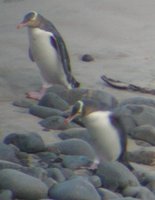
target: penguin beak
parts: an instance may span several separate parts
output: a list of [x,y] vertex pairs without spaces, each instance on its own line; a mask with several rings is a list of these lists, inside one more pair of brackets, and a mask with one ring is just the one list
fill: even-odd
[[75,113],[77,114],[71,115],[64,120],[64,124],[66,125],[72,121],[78,116],[79,116],[79,113]]
[[20,22],[22,23],[20,23],[15,27],[18,29],[20,29],[27,26],[28,23]]

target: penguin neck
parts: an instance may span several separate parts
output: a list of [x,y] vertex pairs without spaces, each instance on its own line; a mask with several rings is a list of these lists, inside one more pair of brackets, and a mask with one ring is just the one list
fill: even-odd
[[109,120],[110,114],[111,116],[111,112],[109,111],[94,111],[96,112],[92,112],[87,115],[83,117],[83,121],[86,126],[94,126],[92,125],[96,124],[96,122],[102,121],[106,124]]

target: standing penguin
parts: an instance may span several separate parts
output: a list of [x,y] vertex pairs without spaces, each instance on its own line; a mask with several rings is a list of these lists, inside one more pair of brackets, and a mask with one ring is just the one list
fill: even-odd
[[54,84],[61,84],[65,86],[65,87],[69,89],[79,87],[79,82],[72,76],[69,56],[67,50],[66,46],[60,34],[52,23],[36,12],[34,11],[33,11],[27,14],[26,14],[22,22],[16,26],[18,29],[23,27],[27,27],[28,29],[29,41],[30,48],[29,46],[29,56],[32,61],[36,63],[39,68],[43,80],[43,84],[41,89],[40,92],[29,92],[28,95],[29,98],[37,99],[41,99],[42,97],[45,93],[46,89]]
[[81,117],[84,124],[88,130],[92,137],[94,146],[99,156],[99,158],[104,159],[111,161],[113,161],[117,160],[123,163],[130,169],[132,169],[132,167],[128,162],[126,156],[127,136],[126,134],[122,123],[118,116],[116,116],[113,112],[109,111],[106,111],[102,110],[100,106],[97,105],[95,101],[88,99],[78,101],[73,105],[72,110],[70,116],[65,120],[65,124],[71,121],[77,117]]

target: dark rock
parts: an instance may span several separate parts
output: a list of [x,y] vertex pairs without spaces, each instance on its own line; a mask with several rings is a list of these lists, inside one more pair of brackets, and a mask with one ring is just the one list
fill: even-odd
[[116,98],[112,95],[111,94],[101,90],[93,90],[89,89],[85,95],[83,95],[82,99],[91,99],[97,101],[101,106],[103,110],[110,110],[116,108],[116,107],[118,104],[118,102]]
[[61,110],[63,111],[69,109],[69,104],[59,96],[57,94],[50,92],[49,92],[45,95],[44,96],[39,102],[39,105],[42,106],[49,107]]
[[132,137],[132,138],[137,139],[144,140],[146,142],[150,143],[151,145],[155,145],[155,126],[150,125],[146,124],[144,125],[143,125],[136,127],[132,130],[130,134]]
[[66,180],[69,179],[70,179],[70,176],[71,178],[74,174],[73,170],[69,169],[70,168],[65,168],[61,167],[61,171],[63,174]]
[[73,105],[75,102],[81,99],[82,99],[83,96],[87,94],[88,90],[88,89],[75,88],[71,90],[69,90],[68,95],[68,100],[69,104]]
[[80,155],[87,156],[90,160],[94,160],[96,157],[96,152],[95,154],[94,150],[90,144],[85,141],[84,141],[80,139],[70,139],[66,140],[50,145],[47,147],[49,151],[54,149],[58,149],[56,150],[62,154],[67,155]]
[[149,182],[146,186],[146,187],[152,191],[155,196],[155,179],[150,181]]
[[12,162],[4,160],[0,160],[0,170],[3,169],[8,169],[6,168],[12,169],[14,169],[21,170],[25,168],[21,165],[13,162]]
[[85,62],[89,62],[94,61],[94,60],[93,56],[88,54],[84,54],[81,58],[81,60]]
[[63,200],[97,200],[101,200],[100,196],[99,195],[93,185],[85,179],[81,177],[77,177],[79,178],[74,178],[70,180],[68,180],[62,183],[60,183],[56,185],[49,190],[49,197],[56,199]]
[[122,106],[118,109],[120,109],[120,112],[127,113],[129,113],[132,117],[136,124],[136,126],[146,125],[146,124],[154,126],[155,116],[155,108],[150,107],[150,106],[141,105],[127,104],[129,105]]
[[98,177],[100,176],[92,175],[94,176],[89,176],[88,179],[95,187],[96,188],[98,188],[102,186],[102,183],[100,178]]
[[148,188],[141,186],[134,187],[130,186],[124,189],[126,190],[123,191],[123,195],[126,196],[128,196],[135,197],[142,200],[148,200],[146,199],[150,200],[154,200],[155,198],[155,196]]
[[118,105],[120,106],[128,104],[144,105],[148,106],[155,107],[155,100],[153,99],[151,99],[147,97],[148,98],[144,97],[139,97],[141,96],[137,97],[132,97],[124,100]]
[[74,170],[74,174],[73,177],[69,178],[72,179],[74,177],[80,177],[78,176],[83,177],[84,177],[88,180],[90,179],[87,177],[92,176],[93,172],[94,171],[92,171],[88,168],[84,168],[86,167],[83,168]]
[[30,167],[23,171],[21,171],[31,176],[38,178],[38,179],[43,181],[46,180],[47,176],[47,171],[39,166],[37,167]]
[[122,164],[116,161],[113,161],[109,162],[105,161],[101,163],[100,163],[97,170],[96,175],[97,175],[101,178],[102,184],[104,187],[113,191],[117,191],[122,190],[122,189],[127,187],[128,186],[138,186],[140,185],[137,179],[129,169]]
[[67,168],[74,169],[78,169],[82,167],[87,167],[91,165],[92,161],[93,160],[91,160],[86,156],[84,156],[80,155],[82,156],[74,155],[75,156],[68,155],[64,155],[62,158],[62,165]]
[[147,165],[151,165],[154,164],[155,156],[155,151],[150,151],[152,150],[148,151],[150,150],[144,150],[147,148],[142,148],[140,149],[135,151],[129,152],[128,153],[128,159],[130,162],[134,162]]
[[41,137],[41,136],[36,133],[32,132],[23,132],[21,133],[12,133],[7,136],[4,140],[4,143],[9,144],[13,144],[18,147],[21,151],[29,153],[35,153],[37,152],[44,151],[45,146],[43,141]]
[[56,84],[51,87],[47,89],[47,93],[52,93],[56,94],[64,100],[68,102],[68,98],[69,100],[68,95],[69,91],[70,90],[66,89],[67,88],[62,85],[58,85]]
[[20,163],[20,162],[17,157],[16,154],[15,150],[12,146],[5,144],[1,142],[0,143],[0,159],[3,160],[10,161],[11,162]]
[[58,182],[62,182],[65,181],[65,178],[63,174],[60,169],[56,168],[48,168],[47,171],[49,177],[51,177]]
[[63,112],[57,109],[47,107],[43,106],[36,105],[32,106],[31,106],[29,110],[30,114],[32,114],[38,117],[43,118],[47,118],[47,117],[59,115],[60,117],[63,113]]
[[75,104],[76,101],[87,98],[92,99],[99,102],[105,110],[108,110],[114,108],[118,105],[118,102],[116,98],[112,95],[111,94],[101,90],[84,89],[77,88],[75,89],[69,90],[68,94],[68,98],[67,103],[68,101],[71,105]]
[[15,198],[32,200],[37,199],[46,198],[47,196],[47,187],[42,181],[38,179],[16,170],[10,169],[4,169],[0,171],[0,188],[3,189],[7,189],[12,191],[14,195]]
[[[107,189],[103,188],[98,188],[98,191],[103,200],[105,199],[106,200],[115,200],[115,199],[119,200],[119,197],[120,195],[113,192]],[[121,199],[123,200],[125,198]]]
[[55,153],[51,152],[43,152],[36,154],[39,156],[40,160],[40,162],[44,162],[48,164],[49,166],[50,163],[55,161],[58,157]]
[[82,139],[88,142],[92,141],[91,137],[87,129],[85,128],[72,128],[65,130],[58,134],[59,137],[64,140],[74,138]]
[[9,190],[0,190],[0,199],[3,200],[12,200],[13,199],[13,195],[11,191]]
[[35,104],[35,101],[31,99],[19,99],[21,100],[17,100],[13,102],[13,105],[16,106],[25,108],[29,108]]
[[59,130],[63,130],[71,128],[79,127],[78,125],[73,122],[67,124],[63,121],[65,121],[65,118],[60,116],[51,116],[53,117],[49,117],[40,121],[40,126],[41,124],[44,128],[49,129]]

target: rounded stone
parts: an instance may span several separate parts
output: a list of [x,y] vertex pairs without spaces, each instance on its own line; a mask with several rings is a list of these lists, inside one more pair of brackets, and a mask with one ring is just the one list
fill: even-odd
[[1,190],[0,193],[0,199],[3,200],[12,200],[13,198],[13,193],[9,190]]
[[7,136],[4,140],[4,143],[9,144],[13,144],[18,147],[21,151],[29,153],[34,153],[39,152],[44,150],[45,146],[43,141],[41,137],[41,136],[34,132],[23,132],[19,133],[12,133]]
[[70,180],[68,180],[62,183],[60,183],[56,185],[49,190],[49,196],[52,198],[62,200],[97,200],[101,200],[100,196],[99,195],[93,185],[85,179],[81,177],[77,177]]
[[96,158],[96,154],[94,150],[90,144],[85,141],[84,141],[80,139],[67,139],[69,140],[65,140],[48,146],[49,151],[51,149],[58,149],[56,150],[62,154],[69,155],[80,155],[87,156],[90,160],[94,160]]
[[82,139],[88,142],[91,142],[92,140],[90,135],[87,129],[85,128],[81,128],[81,127],[79,128],[71,128],[63,131],[58,134],[59,137],[64,140],[74,138]]
[[146,142],[150,143],[151,145],[155,145],[155,126],[150,125],[146,124],[144,125],[143,125],[136,127],[132,130],[130,134],[132,137],[132,138],[137,139],[144,140]]
[[0,171],[0,188],[2,189],[6,189],[11,190],[16,198],[23,199],[33,200],[36,199],[46,198],[47,196],[48,189],[46,185],[40,180],[29,175],[23,173],[19,171],[11,169],[4,169]]
[[50,92],[49,92],[46,94],[45,95],[39,102],[39,105],[53,108],[58,109],[63,111],[69,109],[69,104],[59,96],[57,94]]
[[154,200],[155,199],[155,195],[147,188],[142,186],[132,187],[128,186],[130,187],[125,188],[123,191],[123,195],[125,196],[129,196],[138,198],[144,200],[148,200],[146,199],[150,200]]
[[43,106],[36,105],[32,106],[31,106],[29,110],[30,114],[32,114],[38,117],[42,118],[46,118],[52,116],[59,115],[60,117],[63,113],[63,112],[57,109],[47,107]]
[[65,181],[65,178],[63,174],[60,169],[56,168],[48,168],[47,171],[49,177],[51,177],[58,182],[62,182]]
[[39,122],[41,126],[42,125],[45,129],[62,130],[63,130],[71,128],[79,127],[78,125],[73,122],[66,124],[65,122],[65,118],[60,116],[50,116],[52,117],[47,117],[47,118],[42,120]]
[[123,188],[122,189],[127,187],[128,186],[139,186],[140,184],[138,180],[134,174],[126,167],[121,163],[116,161],[113,161],[109,162],[105,161],[99,164],[96,174],[100,177],[100,178],[102,182],[102,186],[113,191],[118,191],[116,190],[121,188]]
[[12,147],[12,146],[5,144],[1,142],[0,143],[0,159],[3,160],[10,161],[11,162],[20,163],[19,159],[17,158],[15,148]]
[[84,54],[81,58],[81,60],[85,62],[89,62],[94,61],[94,59],[92,55],[88,54]]
[[86,167],[91,165],[90,164],[93,162],[86,156],[82,156],[84,155],[79,156],[77,155],[70,156],[72,155],[64,155],[62,158],[63,162],[62,160],[62,165],[67,168],[74,169],[78,169],[82,167]]
[[155,100],[147,97],[148,98],[144,97],[133,97],[126,99],[120,102],[122,103],[118,104],[121,106],[123,105],[130,104],[143,105],[152,106],[150,107],[155,107]]

